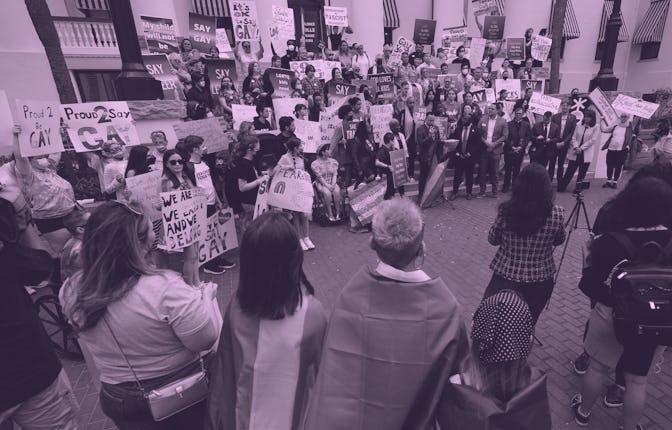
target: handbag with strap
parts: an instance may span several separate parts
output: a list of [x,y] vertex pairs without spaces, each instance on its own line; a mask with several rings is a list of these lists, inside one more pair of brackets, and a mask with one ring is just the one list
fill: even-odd
[[204,367],[203,358],[200,356],[200,370],[194,374],[183,377],[148,392],[142,385],[117,339],[110,327],[105,317],[102,318],[110,333],[114,341],[122,355],[138,386],[143,395],[147,400],[152,417],[156,421],[162,421],[206,399],[209,391],[207,375]]

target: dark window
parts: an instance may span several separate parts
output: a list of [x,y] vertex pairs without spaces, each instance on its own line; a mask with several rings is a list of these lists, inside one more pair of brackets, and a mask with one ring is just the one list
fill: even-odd
[[394,27],[384,27],[384,43],[392,45],[393,43],[393,33]]
[[654,59],[658,58],[660,46],[661,42],[648,42],[641,45],[640,61],[641,60]]
[[119,71],[91,71],[85,70],[74,72],[82,102],[113,101],[119,100],[116,91],[114,80],[119,74]]
[[597,45],[595,55],[595,61],[601,61],[603,56],[605,44],[604,42],[598,42]]

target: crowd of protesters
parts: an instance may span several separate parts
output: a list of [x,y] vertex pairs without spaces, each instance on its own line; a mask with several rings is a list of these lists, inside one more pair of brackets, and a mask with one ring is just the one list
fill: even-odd
[[[240,93],[229,76],[222,78],[219,94],[211,95],[204,59],[184,38],[181,54],[168,57],[185,89],[189,121],[222,115],[230,127],[233,104],[255,105],[258,117],[234,130],[229,150],[209,155],[201,137],[192,134],[170,148],[163,130],[151,133],[152,145],[133,147],[127,154],[120,144],[106,141],[99,153],[22,158],[18,146],[19,126],[14,129],[15,158],[8,165],[13,179],[0,187],[0,281],[7,292],[3,293],[0,346],[15,352],[0,365],[0,423],[9,419],[29,429],[50,423],[58,428],[77,428],[73,392],[25,288],[47,280],[59,284],[62,310],[99,373],[101,410],[121,429],[228,428],[319,429],[382,428],[464,428],[494,411],[482,405],[491,401],[507,429],[550,429],[550,414],[544,376],[528,364],[534,327],[554,288],[553,248],[565,242],[564,211],[553,202],[552,181],[557,171],[557,192],[565,191],[578,169],[577,183],[584,180],[601,132],[610,134],[601,149],[607,150],[608,187],[615,189],[629,153],[636,150],[637,129],[624,114],[613,128],[599,128],[595,112],[586,109],[580,122],[569,110],[571,99],[563,100],[560,113],[547,112],[537,119],[529,110],[529,90],[508,114],[500,102],[474,101],[473,94],[512,74],[533,78],[535,62],[530,58],[518,67],[505,59],[501,70],[491,70],[491,57],[481,62],[466,58],[463,46],[451,61],[441,48],[432,56],[420,44],[397,65],[390,64],[390,45],[372,59],[361,44],[341,43],[335,53],[322,44],[318,53],[307,52],[304,44],[289,40],[285,56],[273,55],[272,66],[288,68],[290,61],[318,58],[341,61],[331,74],[333,82],[352,82],[371,74],[392,73],[397,88],[391,100],[364,85],[337,109],[340,120],[357,123],[351,138],[341,129],[313,154],[303,154],[304,143],[295,134],[295,119],[319,121],[320,113],[336,103],[310,64],[303,79],[292,82],[293,96],[306,99],[290,116],[274,117],[271,92],[258,60],[264,55],[247,41],[236,46],[235,55],[246,74]],[[425,226],[420,208],[392,181],[390,151],[404,150],[408,177],[416,178],[421,197],[435,165],[449,162],[454,166],[453,189],[447,200],[455,200],[464,180],[469,201],[475,181],[484,197],[489,183],[492,196],[513,191],[500,206],[487,240],[499,248],[490,266],[494,273],[468,330],[450,286],[423,272]],[[260,185],[283,169],[308,173],[332,223],[349,212],[344,197],[358,187],[386,177],[385,201],[378,206],[368,228],[355,225],[353,231],[371,231],[370,246],[380,263],[357,271],[342,291],[329,320],[302,268],[304,253],[317,247],[309,237],[309,213],[272,210],[255,217],[255,205]],[[221,320],[215,301],[217,284],[200,281],[197,243],[182,249],[177,267],[161,249],[162,227],[129,198],[126,179],[161,170],[160,191],[200,189],[206,197],[208,217],[227,205],[234,211],[240,243],[238,287]],[[624,257],[608,237],[597,236],[589,247],[592,264],[585,268],[580,285],[593,304],[585,341],[585,361],[589,361],[582,393],[571,400],[577,423],[586,425],[608,368],[615,368],[623,397],[625,429],[638,429],[645,401],[647,374],[659,346],[634,337],[618,342],[611,323],[611,292],[601,287],[612,266]],[[656,241],[664,248],[672,220],[672,180],[670,126],[662,123],[654,153],[658,164],[639,172],[609,204],[612,226],[603,231],[626,231],[633,241]],[[146,394],[201,370],[209,373],[209,392],[199,401],[159,422],[154,418]],[[371,105],[387,103],[395,110],[387,131],[376,140],[368,110]],[[461,65],[457,79],[442,82],[427,74],[428,67],[448,70],[448,63]],[[220,274],[236,265],[221,256],[203,265],[205,273]],[[103,201],[90,210],[77,204],[84,199]],[[501,169],[505,171],[503,187],[498,186]],[[532,163],[522,168],[525,154]],[[520,406],[532,401],[533,411]]]

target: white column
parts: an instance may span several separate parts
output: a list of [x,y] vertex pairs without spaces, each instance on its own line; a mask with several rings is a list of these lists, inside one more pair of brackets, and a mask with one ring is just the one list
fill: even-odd
[[382,52],[382,47],[384,43],[384,15],[383,0],[358,0],[352,2],[348,14],[349,22],[354,31],[358,43],[362,43],[372,62],[377,53]]

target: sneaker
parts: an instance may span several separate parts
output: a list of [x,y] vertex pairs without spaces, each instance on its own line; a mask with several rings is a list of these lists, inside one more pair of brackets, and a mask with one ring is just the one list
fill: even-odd
[[448,199],[448,201],[454,201],[457,197],[457,193],[452,193]]
[[300,240],[300,244],[303,251],[308,251],[309,249],[309,248],[305,242],[303,238],[301,239]]
[[612,384],[614,385],[609,386],[605,395],[603,399],[605,406],[612,408],[616,408],[623,405],[623,400],[624,388],[623,388],[616,384]]
[[578,375],[582,375],[586,373],[590,362],[590,356],[584,351],[581,355],[577,357],[573,364],[574,370]]
[[226,270],[215,262],[216,261],[211,261],[204,264],[203,269],[205,273],[217,275],[225,273]]
[[221,258],[220,256],[220,258],[216,260],[218,265],[223,268],[226,269],[231,269],[235,267],[236,267],[236,263],[230,261],[224,258]]
[[583,427],[587,426],[589,421],[590,413],[586,415],[580,412],[580,408],[582,404],[582,398],[581,394],[576,394],[572,399],[569,407],[573,410],[574,414],[575,421],[579,426]]
[[313,243],[310,239],[309,237],[305,237],[303,240],[306,245],[307,246],[309,250],[311,250],[315,249],[315,245]]

